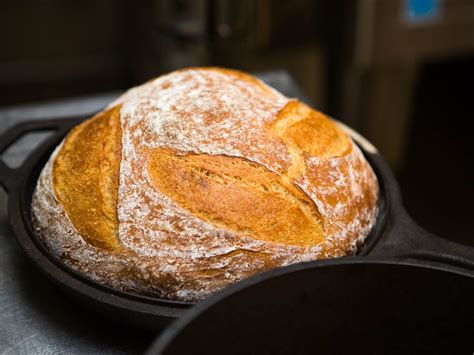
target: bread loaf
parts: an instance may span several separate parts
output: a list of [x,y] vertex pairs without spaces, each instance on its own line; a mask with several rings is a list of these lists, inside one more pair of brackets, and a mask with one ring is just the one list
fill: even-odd
[[52,253],[66,264],[94,280],[117,289],[174,300],[196,301],[228,285],[258,272],[285,265],[316,259],[338,257],[354,253],[373,227],[377,212],[378,187],[375,175],[359,149],[338,125],[323,114],[294,99],[289,99],[251,76],[237,71],[214,68],[190,68],[165,75],[127,92],[102,112],[74,128],[54,152],[40,175],[33,197],[32,218],[38,236]]

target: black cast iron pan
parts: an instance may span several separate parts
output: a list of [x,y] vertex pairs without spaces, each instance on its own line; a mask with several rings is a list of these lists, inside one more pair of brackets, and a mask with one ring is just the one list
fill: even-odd
[[[21,123],[10,128],[0,136],[0,155],[24,133],[36,131],[54,130],[54,134],[30,154],[19,168],[11,169],[0,159],[0,183],[8,193],[8,210],[10,222],[19,244],[33,263],[51,279],[71,295],[88,306],[125,323],[154,329],[158,329],[184,314],[192,304],[159,299],[121,292],[101,285],[62,264],[58,259],[50,255],[35,235],[31,225],[30,212],[31,197],[41,170],[52,152],[69,130],[86,118],[72,118],[38,121]],[[417,259],[421,263],[433,263],[443,270],[458,272],[474,272],[474,249],[456,244],[431,235],[415,224],[403,209],[397,184],[390,170],[380,155],[375,152],[365,150],[361,147],[378,177],[381,195],[378,218],[375,227],[359,252],[360,257],[377,256],[382,259],[393,257],[409,259]],[[316,265],[326,265],[326,261],[317,261],[299,266],[304,268]],[[360,262],[356,258],[339,259],[343,263]]]
[[257,275],[227,288],[217,293],[195,307],[167,328],[148,351],[147,355],[216,354],[387,354],[472,354],[474,347],[474,278],[471,272],[449,272],[431,262],[391,260],[382,260],[370,256],[298,264]]

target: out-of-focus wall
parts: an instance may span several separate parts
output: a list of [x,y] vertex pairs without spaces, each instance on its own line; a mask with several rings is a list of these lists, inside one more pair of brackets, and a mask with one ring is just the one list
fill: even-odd
[[123,89],[147,80],[162,73],[192,65],[220,65],[249,71],[286,70],[295,77],[310,99],[321,108],[325,105],[325,89],[324,50],[320,43],[324,1],[298,0],[287,2],[272,0],[144,0],[135,2],[123,0],[80,1],[68,0],[14,0],[3,2],[0,17],[0,105],[12,104],[114,89]]
[[2,1],[0,13],[0,105],[91,92],[101,91],[125,85],[130,75],[124,54],[125,48],[123,42],[126,17],[126,8],[125,1],[106,0],[97,1],[89,0],[74,1],[44,0],[38,1],[17,0],[13,1]]

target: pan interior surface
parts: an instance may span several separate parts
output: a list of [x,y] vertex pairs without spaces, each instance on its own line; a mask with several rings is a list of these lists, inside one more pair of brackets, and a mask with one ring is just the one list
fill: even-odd
[[437,269],[399,263],[365,262],[358,258],[359,262],[349,261],[320,266],[295,269],[255,282],[247,282],[245,286],[236,285],[222,296],[209,299],[207,304],[202,304],[172,325],[150,349],[149,354],[174,354],[195,353],[218,354],[225,350],[226,354],[240,353],[263,354],[304,354],[309,353],[328,354],[361,353],[452,353],[459,350],[472,351],[472,332],[474,328],[474,278],[467,276],[448,272]]

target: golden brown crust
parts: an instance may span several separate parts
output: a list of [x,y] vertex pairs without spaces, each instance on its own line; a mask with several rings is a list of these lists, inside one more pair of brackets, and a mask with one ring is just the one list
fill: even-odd
[[297,148],[299,154],[305,153],[309,155],[327,159],[346,155],[350,152],[352,145],[350,139],[345,132],[344,132],[322,113],[312,109],[303,103],[298,101],[292,101],[286,105],[284,109],[279,113],[272,125],[274,132],[283,139],[285,143],[293,147]]
[[98,247],[112,250],[119,247],[118,234],[117,202],[118,184],[118,178],[121,154],[120,106],[101,113],[74,128],[68,135],[54,162],[53,171],[53,185],[55,194],[66,210],[74,226],[88,243]]

